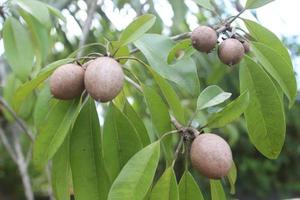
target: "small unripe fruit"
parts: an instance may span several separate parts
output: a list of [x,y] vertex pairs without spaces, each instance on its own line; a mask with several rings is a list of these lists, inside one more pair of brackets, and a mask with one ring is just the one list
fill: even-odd
[[199,26],[192,32],[191,36],[192,44],[194,48],[201,52],[205,52],[207,53],[211,52],[212,49],[214,49],[217,43],[218,36],[215,30],[207,26]]
[[79,66],[75,64],[65,64],[56,69],[53,73],[50,78],[50,89],[53,96],[58,99],[67,100],[72,99],[78,96],[80,96],[84,89],[84,70]]
[[206,134],[201,134],[195,138],[192,144],[190,154],[193,167],[201,174],[209,178],[214,179],[220,179],[228,174],[233,162],[231,149],[226,141],[218,135],[209,133],[204,133]]
[[244,55],[244,47],[242,43],[238,40],[237,39],[229,38],[222,42],[220,46],[219,45],[218,54],[219,58],[223,63],[231,66],[232,65],[238,64],[240,62]]
[[242,44],[243,44],[245,54],[246,52],[247,54],[250,50],[250,43],[246,40],[244,40]]
[[91,62],[87,67],[84,80],[86,89],[89,94],[97,101],[102,102],[106,102],[110,101],[116,97],[122,89],[124,81],[124,76],[123,71],[121,65],[117,61],[112,58],[108,57],[100,57]]

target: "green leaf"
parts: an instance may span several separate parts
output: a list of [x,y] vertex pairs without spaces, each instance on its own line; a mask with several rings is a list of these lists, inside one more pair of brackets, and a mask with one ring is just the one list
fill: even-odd
[[[113,57],[126,57],[130,55],[130,52],[128,47],[126,46],[121,46],[121,42],[119,41],[110,41],[109,47],[109,51]],[[125,64],[127,60],[123,59],[119,61],[121,64]]]
[[260,66],[247,56],[246,56],[240,68],[240,84],[241,92],[248,90],[250,96],[249,105],[245,113],[245,118],[247,123],[248,133],[251,141],[258,150],[265,156],[271,159],[277,158],[283,146],[285,137],[285,120],[283,106],[275,85],[265,72],[262,70]]
[[34,125],[38,128],[42,125],[48,112],[49,111],[52,94],[51,95],[50,89],[48,85],[45,85],[37,94],[37,100],[35,104],[33,115]]
[[160,151],[160,146],[159,142],[155,142],[141,150],[132,157],[123,168],[122,170],[114,182],[111,188],[108,196],[108,200],[139,200],[143,199],[146,195],[152,183],[158,163],[159,159]]
[[247,0],[246,4],[245,9],[253,9],[261,7],[269,3],[275,1],[273,0]]
[[47,4],[47,7],[50,13],[60,19],[64,22],[66,22],[66,20],[62,13],[61,12],[61,11],[56,8],[52,6]]
[[35,140],[33,151],[33,162],[37,168],[43,168],[49,159],[50,160],[57,151],[64,141],[65,138],[70,129],[71,125],[77,117],[80,106],[78,100],[73,100],[71,101],[57,101],[57,103],[53,105],[46,117],[45,121],[38,131],[39,133]]
[[206,9],[213,11],[215,11],[214,7],[211,3],[210,0],[194,0],[198,5]]
[[171,50],[168,55],[167,59],[167,63],[170,64],[174,63],[176,61],[180,60],[180,59],[188,57],[195,53],[196,50],[192,47],[191,39],[186,39],[177,43]]
[[107,192],[104,192],[109,188],[108,178],[105,173],[105,171],[101,163],[103,161],[101,153],[101,139],[100,126],[97,111],[93,99],[89,98],[89,99],[82,109],[75,123],[71,133],[70,146],[70,160],[72,173],[72,177],[74,189],[75,196],[76,200],[85,200],[89,199],[98,200],[106,199]]
[[172,166],[167,169],[166,170],[160,178],[154,187],[151,193],[150,200],[179,200],[179,197],[178,188],[175,175],[173,169],[173,167]]
[[72,58],[66,58],[68,59],[64,59],[56,61],[50,64],[41,70],[41,71],[36,77],[20,86],[17,90],[14,96],[13,101],[13,107],[17,110],[19,109],[20,105],[24,100],[27,97],[32,93],[35,88],[36,88],[51,75],[54,70],[58,67],[64,64],[74,61],[74,59]]
[[21,25],[19,21],[18,21],[12,17],[8,17],[5,22],[3,28],[3,36],[5,55],[10,66],[19,79],[23,81],[23,82],[27,80],[32,69],[33,65],[34,58],[34,54],[32,46],[29,35],[25,28]]
[[210,180],[211,196],[211,200],[226,200],[226,196],[224,191],[223,188],[222,184],[220,180]]
[[274,50],[284,58],[288,64],[292,66],[292,63],[291,58],[287,49],[284,45],[278,38],[276,35],[266,28],[259,24],[253,21],[245,19],[243,19],[244,22],[252,37],[258,42],[260,42],[266,45]]
[[199,96],[197,102],[197,110],[201,110],[205,108],[211,107],[222,103],[228,99],[229,99],[232,94],[227,92],[224,92],[219,86],[213,85],[211,86],[209,86],[202,91]]
[[228,179],[230,184],[230,192],[232,195],[235,194],[235,185],[237,177],[237,171],[235,163],[233,163],[228,175],[227,176]]
[[179,183],[179,199],[182,200],[204,200],[202,193],[199,187],[193,177],[190,173],[189,171],[185,171]]
[[51,172],[52,176],[51,178],[52,188],[54,193],[57,200],[69,200],[70,198],[69,182],[71,173],[69,156],[70,150],[69,146],[70,142],[70,138],[68,135],[64,142],[59,149],[55,154],[52,161],[52,168]]
[[135,111],[131,105],[126,101],[124,108],[124,113],[128,118],[129,119],[136,130],[139,136],[140,137],[143,144],[143,146],[148,146],[146,145],[150,144],[150,139],[146,128],[142,119]]
[[112,103],[111,103],[107,111],[104,124],[103,133],[103,158],[106,166],[106,170],[108,174],[110,181],[113,182],[123,167],[126,163],[135,153],[141,149],[143,145],[139,136],[135,129],[127,117]]
[[156,34],[146,34],[135,42],[136,47],[140,49],[147,59],[152,69],[164,78],[173,82],[177,84],[182,91],[187,94],[195,96],[199,94],[200,86],[195,63],[191,57],[187,57],[180,60],[172,65],[167,65],[167,60],[169,53],[174,47],[174,42],[168,37]]
[[295,76],[293,68],[293,66],[288,64],[282,56],[277,53],[277,52],[270,48],[268,46],[261,43],[253,43],[252,48],[252,50],[258,60],[262,65],[267,72],[273,77],[280,86],[288,98],[290,103],[290,107],[292,106],[296,98],[297,94],[297,85]]
[[[164,133],[171,131],[171,122],[167,106],[165,104],[162,99],[153,88],[143,85],[143,93],[151,116],[153,127],[155,128],[157,135],[157,137],[161,137]],[[172,163],[173,151],[172,140],[171,136],[166,138],[165,137],[162,143],[163,145],[163,151],[165,155],[167,163],[170,164]]]
[[121,34],[120,39],[120,46],[123,46],[135,41],[139,38],[144,34],[154,25],[156,18],[154,15],[149,14],[145,14],[145,15],[140,16],[136,19],[130,24],[128,26]]
[[16,4],[23,10],[29,13],[30,14],[43,25],[49,28],[51,25],[51,21],[49,12],[48,8],[46,4],[36,0],[15,0]]
[[236,99],[227,105],[221,111],[214,114],[208,119],[207,126],[210,128],[220,128],[230,123],[235,120],[246,110],[248,105],[249,105],[249,93],[246,91]]

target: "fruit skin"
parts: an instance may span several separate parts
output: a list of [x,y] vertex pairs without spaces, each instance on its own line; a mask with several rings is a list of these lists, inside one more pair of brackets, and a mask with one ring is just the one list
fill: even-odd
[[65,100],[69,100],[81,95],[84,89],[84,69],[78,65],[74,64],[66,64],[57,68],[53,73],[50,78],[50,90],[53,96],[58,99]]
[[238,40],[237,39],[229,38],[222,42],[220,46],[219,45],[218,53],[219,59],[225,64],[230,65],[228,66],[234,65],[239,63],[243,57],[245,53],[244,47],[242,43]]
[[190,154],[192,164],[195,169],[201,174],[209,178],[214,179],[220,179],[228,174],[233,162],[232,153],[230,148],[228,144],[224,139],[219,136],[215,134],[210,133],[200,134],[200,135],[196,137],[192,143]]
[[207,26],[199,26],[192,32],[191,36],[192,44],[194,48],[201,52],[205,52],[207,53],[211,52],[212,49],[214,49],[217,43],[218,36],[215,30]]
[[122,89],[124,81],[124,74],[121,65],[117,61],[112,58],[108,57],[101,57],[96,59],[88,65],[85,74],[84,80],[86,89],[89,94],[97,101],[102,102],[106,102],[110,101],[116,97]]
[[250,50],[250,43],[246,40],[245,40],[242,42],[242,46],[243,44],[245,54],[249,52]]

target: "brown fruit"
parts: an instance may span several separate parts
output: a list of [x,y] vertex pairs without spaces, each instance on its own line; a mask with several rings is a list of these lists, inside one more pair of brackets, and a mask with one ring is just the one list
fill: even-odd
[[193,167],[201,174],[209,178],[214,179],[220,179],[228,174],[233,162],[231,149],[226,141],[218,135],[209,133],[200,134],[200,135],[196,137],[192,144],[190,154]]
[[242,43],[238,40],[237,39],[229,38],[222,42],[220,46],[219,45],[218,54],[219,58],[223,63],[231,66],[232,65],[238,64],[240,62],[244,55],[244,47]]
[[87,69],[86,69],[84,81],[87,92],[96,100],[102,102],[106,102],[110,101],[116,97],[122,89],[124,81],[124,76],[123,71],[121,65],[117,61],[112,58],[108,57],[101,57],[96,59],[88,65]]
[[78,96],[83,92],[84,88],[84,70],[79,66],[75,64],[65,64],[56,69],[50,78],[50,89],[53,96],[58,99],[67,100],[72,99]]
[[83,69],[86,70],[89,64],[93,62],[95,60],[91,59],[93,60],[90,60],[84,63],[82,66]]
[[213,29],[207,26],[199,26],[192,32],[191,37],[193,47],[199,51],[209,53],[216,46],[218,37],[216,31]]
[[250,43],[246,40],[245,39],[242,43],[244,48],[244,52],[247,53],[250,51]]

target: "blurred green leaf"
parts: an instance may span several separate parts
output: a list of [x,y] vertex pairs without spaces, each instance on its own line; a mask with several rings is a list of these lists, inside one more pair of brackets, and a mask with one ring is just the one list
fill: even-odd
[[158,163],[160,154],[160,146],[159,142],[155,142],[144,148],[135,154],[127,163],[124,167],[114,182],[111,188],[108,196],[108,200],[113,200],[120,199],[124,200],[143,199],[146,195],[152,183]]
[[45,118],[45,117],[48,113],[50,106],[50,102],[52,95],[50,91],[50,89],[48,85],[46,85],[38,92],[37,93],[37,100],[35,104],[33,115],[33,117],[34,123],[36,127],[40,127],[40,125],[44,122]]
[[5,22],[3,28],[3,36],[5,55],[9,64],[13,71],[19,79],[23,82],[27,80],[31,72],[33,65],[34,58],[34,54],[29,34],[19,21],[18,21],[12,17],[8,17]]
[[204,200],[202,193],[198,185],[189,171],[185,171],[179,183],[179,200]]
[[201,110],[205,108],[211,107],[222,103],[228,99],[233,94],[226,92],[224,92],[219,86],[213,85],[211,86],[209,86],[202,91],[199,96],[197,102],[197,110]]
[[269,3],[275,1],[273,0],[247,0],[246,4],[245,9],[253,9],[261,7]]
[[235,193],[235,185],[237,178],[237,171],[235,163],[233,163],[228,175],[227,176],[228,180],[230,184],[230,192],[233,196]]
[[173,170],[173,166],[172,166],[168,168],[167,168],[154,187],[151,193],[150,200],[179,200],[179,196],[177,183],[175,175]]
[[249,90],[249,105],[245,113],[245,118],[247,123],[248,133],[251,141],[258,150],[265,156],[271,159],[277,158],[283,146],[285,137],[285,120],[283,108],[281,100],[276,88],[269,76],[262,70],[260,66],[247,56],[245,56],[244,61],[240,67],[240,84],[241,92]]
[[174,62],[179,60],[183,58],[190,57],[196,51],[192,46],[191,39],[186,39],[177,43],[170,51],[167,58],[167,63],[169,64],[173,64]]
[[215,11],[214,7],[211,3],[210,0],[194,0],[194,2],[195,2],[200,6],[206,9],[213,11]]
[[220,180],[210,180],[211,197],[211,200],[226,200],[226,196],[221,182]]
[[54,7],[48,4],[47,3],[47,7],[50,13],[60,19],[64,22],[66,22],[66,20],[61,11]]

